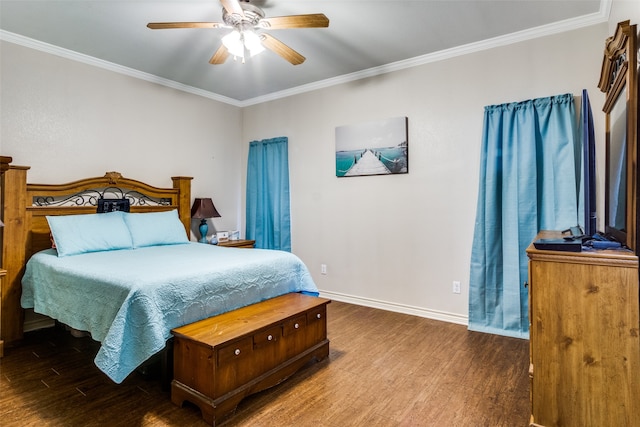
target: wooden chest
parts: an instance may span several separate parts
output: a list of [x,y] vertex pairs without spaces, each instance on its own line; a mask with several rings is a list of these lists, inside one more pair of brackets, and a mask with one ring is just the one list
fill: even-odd
[[171,398],[173,403],[180,406],[187,400],[199,407],[205,420],[213,425],[221,418],[233,412],[240,401],[248,395],[265,389],[283,381],[312,359],[321,360],[329,355],[329,343],[327,336],[326,307],[330,300],[296,293],[291,293],[174,329],[174,378],[171,384]]

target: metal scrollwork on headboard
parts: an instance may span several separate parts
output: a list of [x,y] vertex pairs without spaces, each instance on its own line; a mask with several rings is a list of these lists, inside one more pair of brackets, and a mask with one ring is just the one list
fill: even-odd
[[[70,195],[66,195],[61,197],[45,196],[34,196],[32,202],[34,206],[46,207],[77,206],[98,206],[98,199],[128,199],[131,206],[171,206],[171,198],[157,198],[148,196],[138,191],[132,190],[127,190],[117,187],[107,187],[105,188],[87,190]],[[117,184],[117,176],[113,182]],[[104,176],[111,178],[108,173]],[[121,175],[116,172],[117,175]]]

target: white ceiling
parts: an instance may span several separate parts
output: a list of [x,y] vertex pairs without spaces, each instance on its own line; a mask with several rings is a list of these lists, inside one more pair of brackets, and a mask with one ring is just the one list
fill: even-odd
[[417,1],[343,0],[339,1],[287,0],[254,0],[249,3],[262,7],[267,17],[295,14],[323,13],[331,20],[328,28],[274,30],[269,32],[306,57],[304,64],[294,66],[269,50],[240,64],[231,58],[221,65],[209,65],[208,60],[220,45],[220,39],[229,29],[182,29],[150,30],[145,26],[149,22],[184,21],[222,21],[222,7],[217,0],[178,1],[160,0],[149,1],[131,0],[0,0],[0,39],[32,47],[186,90],[236,105],[245,105],[334,83],[377,74],[470,51],[595,24],[607,19],[611,0],[429,0]]

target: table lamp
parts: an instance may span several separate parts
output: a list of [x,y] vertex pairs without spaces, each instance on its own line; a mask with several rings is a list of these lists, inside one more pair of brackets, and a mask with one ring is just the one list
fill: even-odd
[[214,205],[211,198],[196,198],[191,209],[191,217],[195,219],[200,219],[199,231],[201,235],[199,242],[202,243],[207,243],[208,226],[206,221],[208,218],[221,217]]

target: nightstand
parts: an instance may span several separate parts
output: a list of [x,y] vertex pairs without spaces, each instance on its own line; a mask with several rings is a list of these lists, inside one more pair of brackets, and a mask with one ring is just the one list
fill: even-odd
[[248,248],[253,248],[255,244],[255,240],[230,240],[228,241],[224,242],[220,242],[216,245],[220,246],[225,247]]

